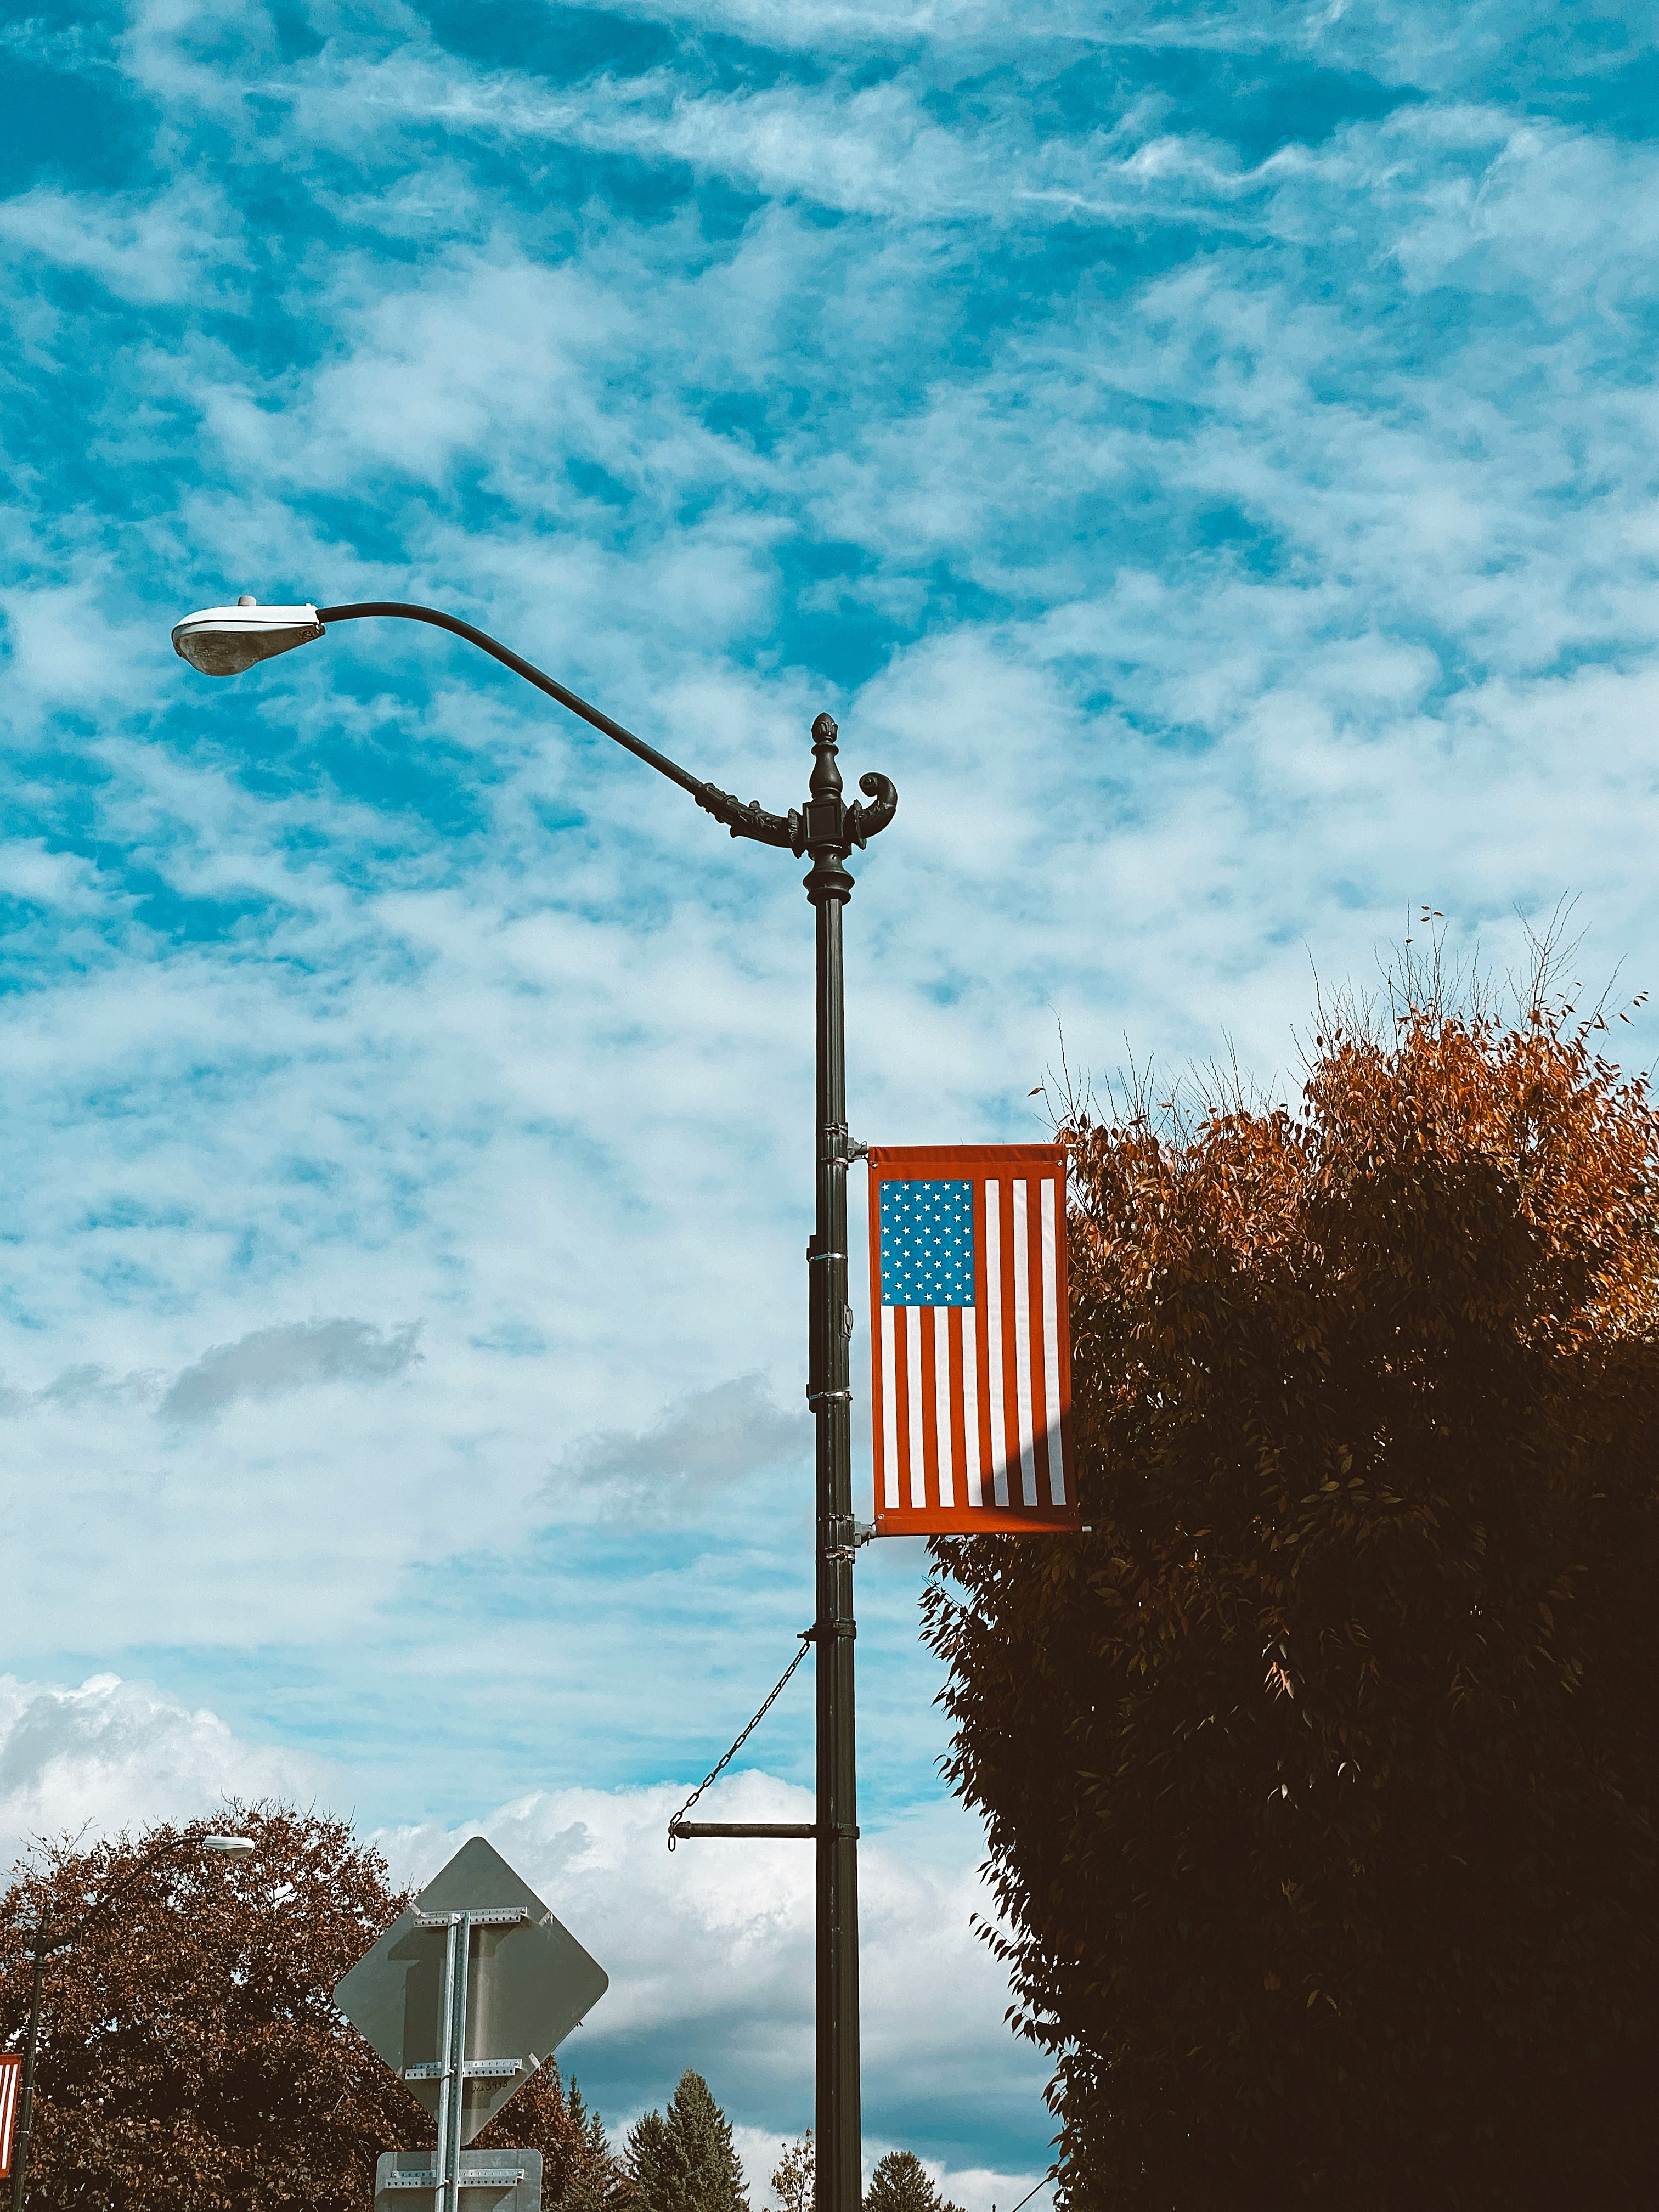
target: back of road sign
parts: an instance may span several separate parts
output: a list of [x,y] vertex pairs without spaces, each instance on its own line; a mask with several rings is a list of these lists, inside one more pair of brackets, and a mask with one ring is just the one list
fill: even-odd
[[483,1838],[468,1841],[404,1913],[335,1988],[335,2002],[439,2123],[441,2143],[467,2144],[586,2015],[608,1986],[607,1975]]
[[[532,2150],[475,2150],[468,2153],[460,2169],[460,2185],[467,2191],[467,2212],[543,2212],[543,2154]],[[376,2167],[374,2212],[411,2212],[416,2202],[408,2192],[416,2190],[434,2191],[437,2179],[432,2150],[416,2152],[382,2153]]]

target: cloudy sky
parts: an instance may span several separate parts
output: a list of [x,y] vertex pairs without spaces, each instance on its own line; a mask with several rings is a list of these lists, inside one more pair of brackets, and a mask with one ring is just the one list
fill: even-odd
[[[866,1139],[1031,1139],[1058,1046],[1096,1075],[1233,1054],[1269,1091],[1291,1082],[1316,984],[1360,983],[1423,906],[1502,967],[1527,916],[1575,898],[1583,974],[1637,993],[1659,975],[1655,60],[1635,5],[1425,0],[933,0],[428,1],[40,0],[0,27],[0,393],[9,491],[0,521],[4,1105],[0,1842],[197,1809],[228,1788],[346,1809],[416,1876],[481,1824],[611,1970],[613,1990],[565,2054],[613,2121],[703,2069],[755,2159],[810,2118],[810,1867],[789,1847],[662,1850],[662,1824],[774,1680],[811,1612],[802,1246],[810,1219],[810,918],[789,857],[732,842],[679,795],[481,656],[413,626],[357,624],[240,680],[196,678],[168,649],[178,614],[225,599],[423,599],[476,620],[718,782],[782,810],[803,796],[813,714],[838,715],[848,769],[895,777],[899,818],[863,860],[848,921],[852,1123]],[[978,1838],[939,1788],[936,1674],[915,1644],[920,1552],[896,1542],[860,1564],[868,2148],[908,2143],[977,2212],[1010,2205],[1047,2162],[1042,2068],[1003,2028],[1004,1990],[970,1931]],[[811,1771],[805,1671],[747,1752],[726,1807],[793,1808]]]

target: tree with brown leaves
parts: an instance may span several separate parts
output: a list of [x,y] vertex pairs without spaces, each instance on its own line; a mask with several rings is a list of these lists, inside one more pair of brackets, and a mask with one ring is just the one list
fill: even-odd
[[1150,2212],[1238,2212],[1292,2202],[1366,2212],[1401,2208],[1633,2204],[1650,2185],[1659,2020],[1659,1125],[1644,1085],[1595,1054],[1596,1023],[1537,1004],[1511,1023],[1425,1000],[1400,1006],[1393,1029],[1331,1030],[1317,1042],[1299,1113],[1230,1104],[1175,1130],[1144,1113],[1071,1125],[1074,1380],[1085,1536],[934,1543],[927,1633],[949,1665],[954,1781],[985,1815],[1020,2025],[1055,2057],[1063,2205]]
[[[49,1957],[27,2203],[38,2212],[254,2212],[302,2205],[310,2212],[368,2212],[379,2152],[432,2143],[431,2119],[331,2004],[332,1985],[410,1901],[390,1884],[384,1860],[339,1821],[278,1808],[229,1806],[215,1819],[80,1849],[63,1844],[26,1869],[0,1905],[0,2040],[20,2040],[28,2007],[31,1942],[24,1924],[43,1914],[49,1930],[85,1921],[76,1942]],[[479,2141],[543,2151],[549,2211],[613,2212],[626,2188],[599,2124],[549,2063],[506,2106]],[[254,1839],[255,1855],[237,1862],[204,1856],[198,1840],[213,1827],[229,1827]]]

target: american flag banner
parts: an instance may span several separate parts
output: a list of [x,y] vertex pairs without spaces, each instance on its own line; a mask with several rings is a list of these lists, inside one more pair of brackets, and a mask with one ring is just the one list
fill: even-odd
[[1062,1146],[1047,1146],[872,1147],[869,1150],[875,1526],[878,1535],[1075,1530],[1079,1528],[1072,1441],[1066,1247],[1066,1159]]
[[0,2178],[9,2176],[22,2063],[21,2054],[0,2052]]

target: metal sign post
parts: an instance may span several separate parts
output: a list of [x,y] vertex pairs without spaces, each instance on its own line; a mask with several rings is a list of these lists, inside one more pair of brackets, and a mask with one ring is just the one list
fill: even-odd
[[[436,2212],[459,2212],[459,2192],[462,2185],[461,2155],[464,2135],[463,2099],[466,2082],[476,2080],[513,2080],[527,2070],[524,2057],[466,2056],[469,1984],[474,1928],[515,1925],[529,1918],[526,1907],[514,1906],[443,1914],[416,1913],[416,1926],[445,1930],[443,1986],[439,2007],[441,2042],[438,2060],[404,2068],[404,2081],[434,2081],[439,2086],[438,2139],[432,2185],[436,2187]],[[398,2179],[392,2186],[429,2185],[423,2181]]]
[[435,2152],[386,2154],[377,2176],[377,2195],[416,2190],[433,2192],[434,2212],[461,2212],[461,2192],[494,2189],[502,2212],[510,2190],[513,2212],[540,2212],[540,2154],[471,2152],[471,2141],[580,2021],[609,1985],[605,1973],[483,1838],[466,1843],[406,1911],[335,1988],[335,2003],[436,2119]]

